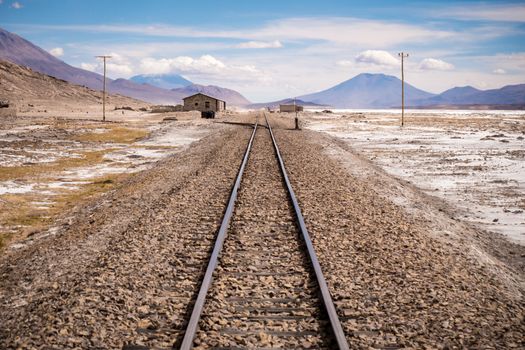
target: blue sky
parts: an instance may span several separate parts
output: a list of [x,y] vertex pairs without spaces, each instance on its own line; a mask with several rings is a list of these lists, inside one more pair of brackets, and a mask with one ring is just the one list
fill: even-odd
[[253,101],[264,101],[309,93],[329,87],[363,72],[378,72],[399,76],[400,65],[396,54],[402,50],[410,54],[406,64],[406,80],[419,88],[434,92],[440,92],[451,87],[469,85],[484,89],[525,82],[525,3],[521,1],[345,1],[341,0],[309,1],[185,1],[151,0],[147,1],[49,0],[0,0],[0,26],[29,40],[70,64],[99,72],[101,68],[94,55],[109,54],[114,56],[108,67],[108,74],[114,78],[145,74],[178,73],[197,83],[219,85],[236,89]]

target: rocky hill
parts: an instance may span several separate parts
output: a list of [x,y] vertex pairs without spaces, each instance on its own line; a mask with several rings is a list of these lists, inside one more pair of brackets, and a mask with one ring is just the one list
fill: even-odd
[[[20,110],[30,105],[39,104],[43,106],[48,106],[51,104],[73,104],[101,104],[102,93],[98,91],[82,86],[71,84],[63,80],[37,72],[29,68],[5,61],[0,61],[0,100],[8,100]],[[108,95],[108,103],[113,105],[137,107],[147,105],[144,102],[127,97],[118,95]]]
[[74,84],[87,86],[94,89],[99,89],[102,87],[103,77],[98,74],[71,66],[53,56],[46,51],[17,35],[0,28],[0,59],[12,62],[17,64],[28,67],[35,71],[64,80]]

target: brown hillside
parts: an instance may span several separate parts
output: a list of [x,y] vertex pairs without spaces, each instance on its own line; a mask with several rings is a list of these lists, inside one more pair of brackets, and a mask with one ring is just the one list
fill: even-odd
[[[6,99],[15,104],[18,112],[28,112],[32,110],[39,112],[50,111],[82,112],[102,104],[102,93],[83,86],[74,85],[62,80],[36,72],[29,68],[5,61],[0,61],[0,100]],[[133,108],[137,108],[148,105],[148,103],[119,95],[108,95],[107,108],[112,109],[116,106],[129,106]]]

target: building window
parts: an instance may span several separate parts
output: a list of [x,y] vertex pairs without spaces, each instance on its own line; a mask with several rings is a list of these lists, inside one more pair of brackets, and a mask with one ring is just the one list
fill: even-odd
[[198,106],[198,102],[195,102],[195,106]]
[[205,101],[205,108],[208,109],[210,108],[210,102],[209,101]]

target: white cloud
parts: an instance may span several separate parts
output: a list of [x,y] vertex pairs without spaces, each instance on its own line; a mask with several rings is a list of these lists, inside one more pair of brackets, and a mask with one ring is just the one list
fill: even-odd
[[128,77],[132,75],[133,74],[133,70],[130,66],[123,64],[121,64],[107,63],[107,74],[112,76],[119,77]]
[[67,44],[68,54],[73,50],[83,55],[95,56],[103,52],[117,51],[122,56],[138,60],[143,58],[152,57],[173,57],[181,55],[193,54],[195,52],[201,52],[225,50],[233,48],[231,43],[205,41],[201,42],[194,40],[188,42],[177,40],[162,41],[152,40],[147,40],[147,42],[143,42],[139,45],[135,42],[122,41],[106,43],[100,43],[96,41],[85,41]]
[[355,57],[355,61],[359,63],[365,63],[369,64],[389,67],[390,66],[395,66],[399,65],[399,62],[393,55],[386,51],[378,50],[366,50]]
[[387,21],[371,20],[347,17],[313,17],[309,18],[289,18],[270,22],[265,26],[246,33],[252,37],[261,39],[269,37],[277,38],[281,40],[287,39],[294,40],[318,40],[347,45],[353,45],[363,47],[390,47],[406,42],[410,43],[449,38],[457,35],[453,32],[429,29],[422,26],[404,24]]
[[21,3],[20,5],[20,3],[16,1],[12,3],[11,6],[12,8],[17,9],[21,9],[23,7]]
[[426,58],[421,61],[419,65],[419,69],[424,70],[438,70],[443,71],[455,69],[453,65],[442,60],[431,58]]
[[[130,63],[129,59],[125,56],[114,52],[112,52],[104,55],[109,56],[109,57],[107,60],[107,64],[125,65],[129,65]],[[102,62],[102,60],[99,61]]]
[[[497,61],[498,61],[503,64],[510,69],[516,69],[525,70],[525,52],[518,52],[520,53],[506,54],[497,55],[493,58]],[[505,67],[501,67],[504,68],[505,70]]]
[[354,65],[355,64],[351,61],[347,60],[340,60],[336,62],[337,65],[343,67],[353,67]]
[[442,11],[434,12],[440,16],[448,18],[454,18],[466,20],[483,20],[507,22],[525,22],[525,5],[521,4],[517,5],[512,4],[494,5],[487,5],[475,6],[470,5],[467,7],[453,7]]
[[80,65],[80,66],[82,69],[90,71],[95,72],[97,68],[97,64],[88,63],[82,62]]
[[210,55],[204,55],[197,59],[187,56],[181,56],[174,58],[164,58],[160,59],[150,58],[146,58],[142,60],[140,66],[143,71],[149,74],[160,74],[177,72],[194,73],[216,73],[225,69],[226,65],[221,61]]
[[390,47],[405,43],[425,43],[429,41],[460,38],[466,35],[462,32],[456,32],[448,30],[438,30],[420,25],[405,24],[388,21],[373,20],[345,17],[302,17],[298,18],[288,18],[270,21],[260,27],[237,30],[209,30],[196,27],[190,27],[163,25],[33,25],[32,28],[110,33],[127,33],[145,36],[171,37],[204,38],[243,39],[258,42],[266,42],[291,40],[324,41],[347,46],[352,45],[364,48],[381,46],[382,47]]
[[283,46],[281,42],[277,40],[273,40],[275,41],[250,41],[241,43],[235,46],[238,48],[251,49],[277,48],[282,48]]
[[[110,58],[106,61],[107,67],[107,75],[113,78],[120,77],[127,78],[136,74],[166,74],[170,73],[183,74],[191,80],[205,84],[214,84],[224,86],[230,86],[230,84],[244,84],[252,83],[265,84],[271,80],[268,74],[257,69],[255,65],[245,64],[226,63],[219,59],[211,55],[203,55],[199,57],[179,56],[172,58],[160,58],[148,57],[140,59],[131,59],[126,56],[115,53],[109,53]],[[84,62],[80,63],[80,68],[99,73],[103,73],[103,62],[100,58],[91,62]]]
[[[521,80],[525,80],[523,77],[525,74],[525,52],[516,52],[508,54],[498,53],[491,55],[469,56],[457,57],[455,58],[461,66],[466,66],[477,69],[480,73],[484,72],[491,75],[495,79],[496,79],[493,74],[499,74],[495,72],[500,69],[505,71],[506,74],[500,74],[508,79],[515,78],[522,76]],[[472,65],[472,61],[476,63],[476,65]],[[512,75],[508,73],[512,71]]]
[[145,73],[149,74],[182,73],[191,75],[216,76],[220,76],[229,79],[233,79],[243,77],[247,79],[259,76],[260,72],[254,65],[228,65],[211,55],[203,55],[198,58],[194,58],[187,56],[180,56],[173,58],[163,58],[159,59],[151,58],[146,58],[140,61],[140,70]]
[[63,48],[58,47],[50,50],[49,51],[50,54],[56,57],[60,57],[63,56],[64,52]]
[[[133,71],[131,62],[124,56],[114,52],[108,54],[109,58],[106,63],[107,67],[107,73],[109,76],[124,77],[128,77],[132,75]],[[98,65],[102,71],[103,63],[100,59]]]
[[[132,75],[134,71],[133,66],[129,60],[125,57],[117,53],[111,53],[106,55],[111,57],[107,59],[106,64],[107,76],[119,78],[122,77],[126,78]],[[102,59],[97,59],[96,63],[90,63],[82,62],[79,66],[83,69],[103,74],[103,63]]]
[[498,74],[502,75],[507,73],[506,70],[505,70],[501,68],[498,68],[493,71],[494,74]]

